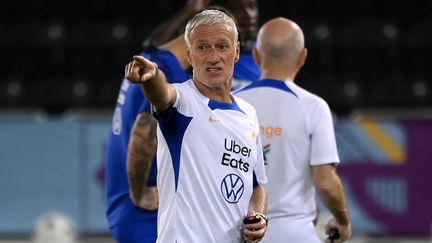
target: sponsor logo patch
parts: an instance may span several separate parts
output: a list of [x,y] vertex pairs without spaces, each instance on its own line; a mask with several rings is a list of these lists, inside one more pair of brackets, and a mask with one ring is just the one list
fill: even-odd
[[239,176],[235,174],[229,174],[223,178],[221,185],[221,192],[225,200],[229,203],[237,203],[240,199],[242,196],[244,192],[244,183],[240,176]]

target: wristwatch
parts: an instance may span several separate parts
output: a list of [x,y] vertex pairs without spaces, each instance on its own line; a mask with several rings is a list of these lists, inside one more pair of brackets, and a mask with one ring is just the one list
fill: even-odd
[[266,215],[262,213],[258,212],[255,212],[256,214],[257,215],[266,221],[266,226],[268,223],[268,219]]

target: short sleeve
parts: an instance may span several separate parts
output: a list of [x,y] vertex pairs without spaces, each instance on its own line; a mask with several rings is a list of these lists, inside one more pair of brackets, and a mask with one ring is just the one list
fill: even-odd
[[340,163],[335,137],[333,121],[330,109],[327,103],[323,100],[319,99],[313,113],[312,121],[314,121],[311,132],[310,136],[311,142],[311,154],[310,165],[316,165],[334,163]]

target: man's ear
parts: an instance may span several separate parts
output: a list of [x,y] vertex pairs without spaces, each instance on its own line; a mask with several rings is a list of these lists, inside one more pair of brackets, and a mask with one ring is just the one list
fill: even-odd
[[189,48],[186,48],[186,53],[187,59],[190,65],[192,66],[192,65],[191,56],[190,58],[191,53]]
[[260,66],[261,64],[261,59],[259,51],[258,52],[257,48],[254,48],[252,51],[252,55],[257,66]]
[[298,62],[297,64],[299,69],[303,66],[306,61],[307,56],[307,52],[308,53],[306,48],[303,48],[300,53],[299,56]]
[[236,48],[236,52],[235,63],[237,63],[240,57],[240,42],[237,42]]

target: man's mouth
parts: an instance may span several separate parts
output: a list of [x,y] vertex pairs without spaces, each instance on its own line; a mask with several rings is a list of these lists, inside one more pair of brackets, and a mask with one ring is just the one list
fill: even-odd
[[207,71],[210,72],[217,72],[221,70],[221,68],[217,67],[211,67],[207,68]]

